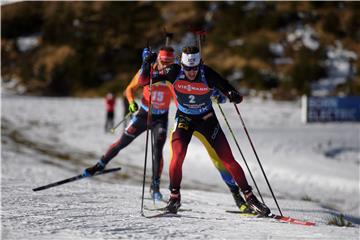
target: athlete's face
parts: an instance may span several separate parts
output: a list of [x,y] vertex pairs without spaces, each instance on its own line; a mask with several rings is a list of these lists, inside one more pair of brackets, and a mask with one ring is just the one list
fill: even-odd
[[195,80],[196,77],[198,72],[199,68],[198,66],[194,67],[189,67],[183,66],[184,72],[187,78],[192,81]]
[[161,70],[174,63],[174,61],[158,61],[158,69]]

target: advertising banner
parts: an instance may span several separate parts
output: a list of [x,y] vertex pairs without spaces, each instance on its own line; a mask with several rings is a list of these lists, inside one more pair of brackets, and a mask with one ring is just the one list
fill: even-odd
[[336,97],[310,97],[304,96],[302,99],[302,118],[303,122],[343,122],[347,121],[354,122],[360,122],[360,96]]

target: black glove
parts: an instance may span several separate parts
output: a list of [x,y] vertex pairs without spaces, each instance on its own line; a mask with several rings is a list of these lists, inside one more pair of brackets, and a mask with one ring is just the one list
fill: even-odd
[[215,89],[212,94],[211,96],[217,103],[221,103],[221,104],[226,102],[226,96],[222,94],[219,90]]
[[155,62],[157,58],[157,54],[153,52],[148,48],[144,48],[142,53],[142,57],[143,63],[148,63],[150,64]]
[[143,59],[144,63],[148,63],[150,64],[155,62],[157,58],[157,54],[152,52],[150,52],[146,57],[145,55],[144,61]]
[[229,98],[230,102],[237,104],[242,102],[243,98],[240,94],[240,93],[235,90],[232,90],[228,92],[228,96],[227,97]]

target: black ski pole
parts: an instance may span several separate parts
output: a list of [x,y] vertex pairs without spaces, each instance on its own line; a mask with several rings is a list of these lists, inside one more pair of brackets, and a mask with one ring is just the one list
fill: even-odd
[[126,121],[131,114],[131,112],[130,112],[128,113],[127,113],[123,119],[112,128],[110,129],[111,133],[114,133],[116,129],[117,128],[125,121]]
[[[239,151],[245,164],[252,179],[259,195],[263,203],[264,203],[263,197],[262,196],[258,187],[251,171],[243,154],[238,143],[234,134],[226,117],[219,103],[217,103],[217,104],[226,123]],[[204,30],[193,30],[194,35],[195,34],[197,42],[197,44],[199,48],[199,52],[201,53],[201,46],[202,44],[201,37],[205,38],[206,34],[206,31]]]
[[199,49],[200,55],[202,52],[202,37],[204,40],[207,33],[205,30],[190,29],[190,31],[192,31],[195,36],[197,44],[197,45]]
[[[250,174],[255,186],[262,201],[264,204],[264,201],[258,187],[254,178],[246,161],[238,144],[234,134],[228,122],[222,109],[218,103],[218,105],[220,110],[226,122],[233,137],[238,148],[243,159]],[[197,43],[200,52],[201,54],[201,44],[202,46],[201,38],[202,36],[205,40],[206,32],[205,30],[192,30],[196,37]],[[279,209],[280,211],[280,208]],[[281,214],[281,211],[280,212]]]
[[170,32],[167,32],[165,27],[164,26],[164,31],[166,40],[165,42],[165,46],[169,46],[170,44],[170,42],[173,37],[174,33]]
[[262,172],[269,188],[273,198],[276,204],[278,209],[281,216],[283,216],[281,210],[279,206],[276,198],[274,194],[270,184],[263,168],[257,153],[251,139],[246,127],[239,110],[235,103],[234,105],[236,110],[236,111],[240,119],[245,132],[249,141],[253,151],[255,155]]
[[[152,101],[152,83],[151,70],[150,73],[149,96],[149,105],[147,119],[146,139],[145,151],[144,168],[143,174],[142,191],[141,210],[141,215],[144,216],[145,216],[143,211],[144,207],[144,199],[145,187],[146,175],[147,159],[148,145],[149,131],[149,127],[151,124],[151,119]],[[149,48],[149,42],[148,45],[148,49],[151,51]],[[151,149],[152,151],[152,147],[151,145]]]
[[[233,132],[221,107],[219,103],[217,103],[218,106],[225,121],[235,142],[237,147],[248,170],[260,197],[263,203],[264,203],[264,201],[261,194],[259,189],[253,176],[251,171],[243,154],[237,141]],[[193,30],[194,35],[195,34],[200,53],[201,53],[201,47],[202,43],[201,40],[201,36],[205,36],[206,32],[207,31],[201,30]]]
[[265,203],[258,187],[251,171],[243,154],[241,150],[237,140],[236,139],[235,134],[233,132],[232,128],[231,128],[229,123],[222,108],[218,102],[217,104],[224,119],[231,134],[234,140],[239,151],[251,177],[259,195],[263,203]]
[[[144,166],[143,177],[142,188],[142,192],[141,211],[141,215],[144,216],[143,207],[144,209],[144,198],[145,188],[146,174],[147,160],[148,146],[149,132],[151,124],[151,109],[152,105],[151,101],[152,95],[151,97],[152,91],[151,92],[152,86],[152,80],[150,75],[150,83],[149,88],[150,86],[149,107],[147,119],[146,139],[145,152]],[[152,152],[152,145],[151,147],[151,154]],[[152,138],[151,140],[151,145],[152,143]]]

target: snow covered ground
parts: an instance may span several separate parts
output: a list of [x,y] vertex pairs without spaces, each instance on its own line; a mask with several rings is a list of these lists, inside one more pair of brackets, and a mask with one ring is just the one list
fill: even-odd
[[[118,135],[105,134],[103,129],[105,114],[102,99],[16,97],[3,94],[1,117],[1,174],[1,199],[2,203],[1,220],[2,239],[194,239],[359,239],[360,209],[359,205],[360,124],[313,124],[305,125],[301,123],[299,103],[264,101],[257,99],[246,99],[239,107],[253,142],[284,215],[316,222],[317,226],[309,227],[280,223],[267,219],[245,218],[224,211],[236,209],[232,199],[201,143],[195,138],[191,141],[183,168],[182,211],[179,218],[165,218],[147,219],[140,216],[141,186],[144,156],[145,133],[137,139],[110,163],[109,167],[122,166],[121,172],[86,179],[39,192],[32,192],[33,188],[81,173],[84,168],[94,164]],[[267,203],[273,212],[277,214],[277,209],[270,195],[238,117],[231,104],[224,104],[223,108],[233,128],[242,150]],[[339,213],[345,214],[347,220],[352,221],[355,227],[339,227],[327,225],[328,221]],[[169,145],[168,141],[164,150],[165,163],[161,190],[167,199]],[[214,105],[218,116],[232,146],[234,155],[247,173],[240,155],[218,109]],[[171,108],[169,130],[172,126],[175,109]],[[116,119],[120,120],[122,104],[118,104]],[[152,207],[152,201],[145,199],[145,207]],[[151,167],[148,163],[148,180]],[[145,192],[148,198],[148,184]],[[146,214],[154,214],[146,210]]]

